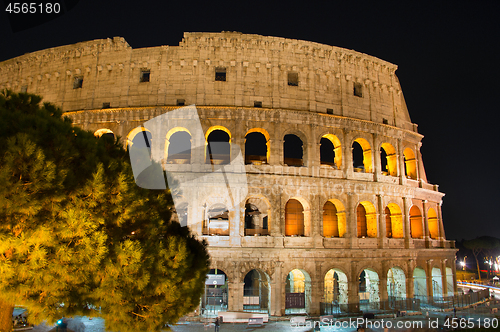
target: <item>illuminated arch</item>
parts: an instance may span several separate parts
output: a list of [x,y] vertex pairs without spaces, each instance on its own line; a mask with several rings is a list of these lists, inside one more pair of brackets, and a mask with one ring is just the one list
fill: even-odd
[[342,307],[348,304],[348,279],[346,274],[341,270],[337,268],[332,268],[325,274],[324,281],[324,294],[325,302],[329,303],[333,303],[335,302],[341,305],[341,310],[343,309]]
[[304,207],[300,201],[292,198],[286,203],[285,210],[285,236],[301,236],[305,235]]
[[262,235],[269,235],[271,206],[269,202],[265,197],[259,195],[247,198],[245,202],[245,217],[244,215],[245,236]]
[[362,238],[366,237],[375,238],[377,237],[377,224],[376,211],[375,207],[371,202],[367,201],[363,201],[358,204],[357,209],[357,234],[358,238]]
[[114,136],[112,137],[115,137],[114,133],[110,129],[104,128],[102,129],[100,129],[94,132],[94,136],[99,138],[106,134],[110,134]]
[[401,210],[398,205],[394,203],[391,203],[386,206],[385,210],[386,224],[386,237],[391,238],[404,238],[403,223],[403,219]]
[[[249,164],[257,162],[258,163],[262,162],[269,163],[270,157],[270,147],[271,149],[270,140],[270,136],[268,132],[264,129],[260,128],[252,128],[246,133],[245,138],[245,164]],[[247,144],[253,143],[249,141],[251,137],[256,135],[259,134],[263,136],[265,141],[265,148],[266,150],[264,156],[256,155],[250,155],[248,151],[249,150]],[[262,157],[265,157],[265,160],[262,160]],[[254,144],[259,144],[255,142]],[[261,149],[264,147],[260,147]]]
[[377,272],[370,268],[365,268],[367,269],[362,270],[359,276],[359,285],[358,292],[361,300],[368,300],[370,306],[377,305],[380,300],[379,285],[380,281],[379,276]]
[[419,238],[419,239],[423,238],[423,228],[422,217],[420,208],[415,205],[413,205],[410,209],[410,221],[411,237],[414,238]]
[[405,172],[406,176],[412,179],[417,179],[417,162],[415,156],[415,154],[413,150],[409,148],[405,148],[403,152],[405,161]]
[[127,136],[127,147],[131,146],[135,143],[133,142],[137,135],[137,134],[145,132],[150,134],[147,135],[147,136],[150,140],[152,136],[152,135],[150,131],[144,127],[137,127],[132,130],[131,130]]
[[433,297],[438,298],[443,296],[443,294],[442,273],[441,269],[437,267],[433,267],[431,272],[432,278],[432,291]]
[[453,272],[452,268],[448,267],[445,268],[447,287],[447,296],[453,296],[454,294],[454,285],[455,285],[453,277]]
[[[182,127],[176,127],[169,130],[166,135],[165,150],[165,158],[168,163],[190,163],[191,159],[192,135],[190,131],[186,128]],[[175,141],[175,136],[179,136],[182,132],[189,136],[189,141],[184,142],[187,138],[186,136],[183,140],[179,142],[175,142],[175,144],[170,144]]]
[[406,277],[404,271],[399,267],[393,267],[388,270],[387,277],[387,292],[389,297],[402,298],[406,298]]
[[346,230],[346,214],[345,209],[343,205],[339,200],[335,199],[331,199],[324,204],[323,209],[323,237],[344,237]]
[[268,313],[270,308],[271,300],[271,282],[270,278],[266,272],[260,269],[252,269],[245,274],[243,281],[244,285],[243,290],[243,311],[260,312]]
[[430,237],[434,239],[438,239],[439,237],[439,225],[438,218],[436,212],[433,208],[429,208],[428,212],[427,213],[428,221],[428,225]]
[[[383,143],[381,146],[381,151],[382,149],[385,153],[386,165],[386,170],[382,169],[382,172],[386,172],[387,174],[388,175],[393,176],[397,176],[398,172],[397,171],[398,169],[397,164],[397,156],[395,148],[389,143]],[[381,161],[381,165],[384,165],[383,160],[382,160]],[[382,150],[381,152],[381,159],[382,159]]]
[[[341,143],[337,136],[332,134],[326,134],[321,137],[321,139],[326,139],[330,141],[332,143],[334,156],[333,162],[339,170],[342,166],[342,154]],[[321,155],[322,155],[321,150],[320,152],[320,161],[323,159]]]
[[[207,130],[205,142],[206,146],[205,153],[205,162],[211,164],[229,164],[231,159],[231,133],[225,127],[219,126],[214,126]],[[218,131],[227,134],[228,138],[227,141],[213,141],[209,142],[213,134],[219,135]]]
[[[285,291],[285,295],[286,299],[285,314],[300,313],[307,313],[310,311],[312,290],[311,283],[311,279],[309,273],[302,269],[293,269],[287,274],[286,278]],[[295,299],[299,299],[302,301],[289,301],[288,298],[291,297],[295,297]]]
[[364,172],[369,173],[373,172],[372,163],[372,154],[371,147],[367,140],[363,138],[358,138],[353,141],[352,147],[353,149],[353,165],[355,169],[355,170],[360,168],[356,167],[360,165],[354,165],[356,161],[355,150],[355,143],[359,144],[362,150],[363,156],[362,160],[363,162]]
[[420,298],[418,299],[426,300],[427,294],[427,279],[425,270],[423,268],[416,266],[413,272],[414,295],[415,298]]

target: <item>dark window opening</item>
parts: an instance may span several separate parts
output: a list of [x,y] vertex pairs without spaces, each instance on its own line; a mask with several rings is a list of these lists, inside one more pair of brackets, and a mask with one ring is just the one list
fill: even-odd
[[289,72],[288,75],[288,85],[291,86],[298,86],[298,73],[293,72]]
[[329,114],[333,115],[333,109],[327,108],[326,112],[328,113],[326,114]]
[[387,155],[386,151],[382,148],[381,147],[380,152],[381,166],[382,174],[387,175],[389,175],[389,172],[387,160]]
[[140,78],[140,82],[150,82],[150,70],[141,70]]
[[224,165],[230,163],[230,136],[225,132],[221,130],[213,130],[209,135],[207,139],[208,144],[207,145],[206,164]]
[[383,124],[389,125],[388,124],[388,120],[384,118],[383,120]]
[[262,101],[254,101],[254,107],[261,108],[262,108]]
[[354,91],[354,96],[361,97],[363,97],[362,88],[362,84],[358,83],[354,83],[354,88],[353,93]]
[[320,141],[320,164],[323,165],[328,165],[336,168],[335,159],[334,144],[328,139],[323,137]]
[[215,81],[226,81],[226,68],[222,67],[219,67],[215,68]]
[[170,137],[169,141],[167,161],[168,164],[189,164],[191,161],[191,135],[184,131],[180,131],[175,133]]
[[184,106],[185,104],[185,99],[177,99],[176,103],[178,107],[179,106]]
[[102,106],[102,109],[110,108],[110,103],[108,102],[104,102]]
[[83,77],[76,77],[74,78],[73,89],[77,89],[82,88],[83,84]]
[[267,162],[267,142],[265,136],[261,133],[257,132],[253,132],[246,135],[245,140],[245,164],[252,164],[259,165]]
[[352,146],[353,163],[354,171],[357,172],[364,172],[365,170],[364,164],[363,162],[364,158],[364,154],[363,149],[359,143],[358,142],[354,142]]
[[299,167],[303,166],[303,143],[301,139],[295,135],[289,134],[284,136],[284,164],[291,166]]

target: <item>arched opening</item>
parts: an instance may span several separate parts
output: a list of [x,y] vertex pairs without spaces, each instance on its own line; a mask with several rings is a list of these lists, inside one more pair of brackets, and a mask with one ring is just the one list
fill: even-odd
[[359,279],[359,286],[360,310],[369,310],[378,309],[380,301],[379,288],[379,278],[378,274],[374,271],[370,269],[366,269],[361,272]]
[[389,300],[398,300],[406,298],[406,277],[404,272],[401,268],[397,267],[393,267],[388,270],[387,279],[387,289]]
[[342,156],[340,140],[336,136],[332,134],[323,135],[320,141],[320,161],[321,165],[325,165],[330,166],[336,169],[340,169],[342,165]]
[[383,143],[381,146],[380,153],[382,172],[384,175],[397,176],[397,157],[395,148],[389,143]]
[[309,311],[311,299],[311,281],[310,277],[306,271],[298,269],[294,269],[288,274],[286,278],[285,293],[285,314],[289,314],[308,313]]
[[94,136],[99,138],[103,137],[108,138],[114,140],[115,138],[115,136],[113,132],[109,129],[100,129],[94,132]]
[[261,132],[255,131],[247,133],[245,137],[245,164],[253,164],[258,165],[268,163],[269,152],[269,139],[266,135]]
[[386,206],[385,210],[386,226],[386,237],[391,238],[404,238],[403,225],[403,220],[401,210],[398,205],[394,203],[391,203]]
[[269,235],[269,215],[270,207],[263,199],[257,198],[249,198],[245,204],[245,236],[252,236]]
[[439,237],[439,225],[437,215],[434,209],[430,208],[427,213],[428,219],[428,225],[430,236],[433,239],[438,239]]
[[324,280],[324,300],[328,305],[332,307],[331,313],[340,313],[348,310],[348,282],[347,277],[345,273],[338,269],[330,269],[326,274]]
[[138,127],[134,129],[127,135],[127,146],[129,150],[132,147],[139,149],[147,148],[147,149],[151,150],[152,140],[152,135],[150,131],[145,128]]
[[413,272],[414,295],[414,297],[420,299],[422,303],[423,302],[427,303],[427,287],[426,274],[424,269],[419,267],[416,267]]
[[357,209],[357,234],[358,238],[363,238],[368,237],[373,238],[377,237],[377,223],[376,212],[375,208],[373,204],[367,201],[363,201],[358,204]]
[[210,315],[211,316],[216,315],[217,317],[219,311],[226,311],[228,302],[228,279],[226,274],[222,270],[218,269],[211,269],[209,273],[205,282],[205,287],[204,294],[201,300],[201,306],[202,315]]
[[243,309],[244,311],[251,312],[261,312],[268,313],[270,306],[270,281],[269,277],[266,273],[258,269],[254,269],[247,273],[244,279]]
[[352,147],[353,166],[355,172],[361,172],[372,173],[372,156],[371,149],[370,145],[367,140],[362,138],[358,138],[353,142]]
[[440,269],[436,267],[432,268],[432,285],[433,297],[436,298],[440,298],[443,296],[443,292],[442,277],[441,269]]
[[207,216],[204,221],[203,228],[203,235],[212,235],[229,236],[229,212],[227,208],[224,204],[216,204],[207,209]]
[[339,200],[333,199],[326,202],[323,208],[323,237],[344,237],[346,230],[346,215],[344,207],[342,203]]
[[303,158],[303,143],[301,139],[297,136],[293,134],[287,134],[284,138],[284,165],[291,166],[300,167],[304,165]]
[[301,202],[295,199],[291,199],[286,203],[285,210],[285,236],[304,236],[305,232],[304,225],[305,227],[304,218],[304,210],[303,206]]
[[214,129],[208,134],[207,138],[206,163],[216,165],[225,165],[230,163],[230,134],[224,130],[220,129]]
[[417,180],[417,164],[416,160],[415,155],[412,149],[408,148],[407,148],[403,151],[405,163],[405,173],[406,177]]
[[453,296],[454,294],[454,284],[453,272],[452,268],[448,267],[446,267],[446,273],[447,291],[447,295],[449,296]]
[[166,146],[167,150],[167,164],[189,164],[191,161],[191,135],[186,131],[180,130],[167,135],[167,142]]
[[422,217],[420,209],[415,205],[413,205],[410,210],[410,219],[411,237],[419,239],[423,238],[423,232]]
[[188,214],[188,202],[187,204],[186,202],[181,204],[177,207],[176,205],[175,208],[175,213],[172,214],[172,219],[175,221],[179,222],[180,225],[184,227],[187,226]]

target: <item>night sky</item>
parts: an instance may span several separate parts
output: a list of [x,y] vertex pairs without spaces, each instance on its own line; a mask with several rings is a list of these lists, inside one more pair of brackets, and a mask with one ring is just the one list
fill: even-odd
[[[71,0],[77,4],[63,15],[39,26],[15,32],[5,12],[5,0],[0,15],[0,61],[38,50],[95,39],[122,36],[134,48],[168,45],[178,45],[184,32],[210,32],[231,31],[306,40],[356,50],[396,64],[399,68],[396,73],[400,81],[412,121],[418,124],[419,132],[425,136],[421,150],[429,183],[439,184],[440,191],[444,192],[443,215],[447,239],[468,239],[483,235],[500,237],[500,199],[499,153],[498,148],[500,117],[499,97],[500,77],[500,1],[317,1],[289,2],[279,1],[253,2],[179,1],[124,1]],[[27,21],[20,24],[21,28],[34,19],[24,14]]]

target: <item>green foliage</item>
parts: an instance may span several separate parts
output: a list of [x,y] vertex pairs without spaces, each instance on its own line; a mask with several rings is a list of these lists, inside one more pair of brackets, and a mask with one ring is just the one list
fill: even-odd
[[69,119],[63,118],[60,110],[47,103],[40,105],[41,98],[33,95],[6,92],[0,95],[0,205],[0,298],[10,303],[28,305],[32,322],[54,321],[61,317],[80,314],[102,316],[106,321],[107,331],[153,331],[175,322],[183,315],[195,309],[202,293],[209,262],[205,243],[197,241],[186,228],[170,220],[173,202],[169,191],[156,191],[141,189],[134,182],[128,156],[117,140],[97,139],[91,133],[72,126]]

